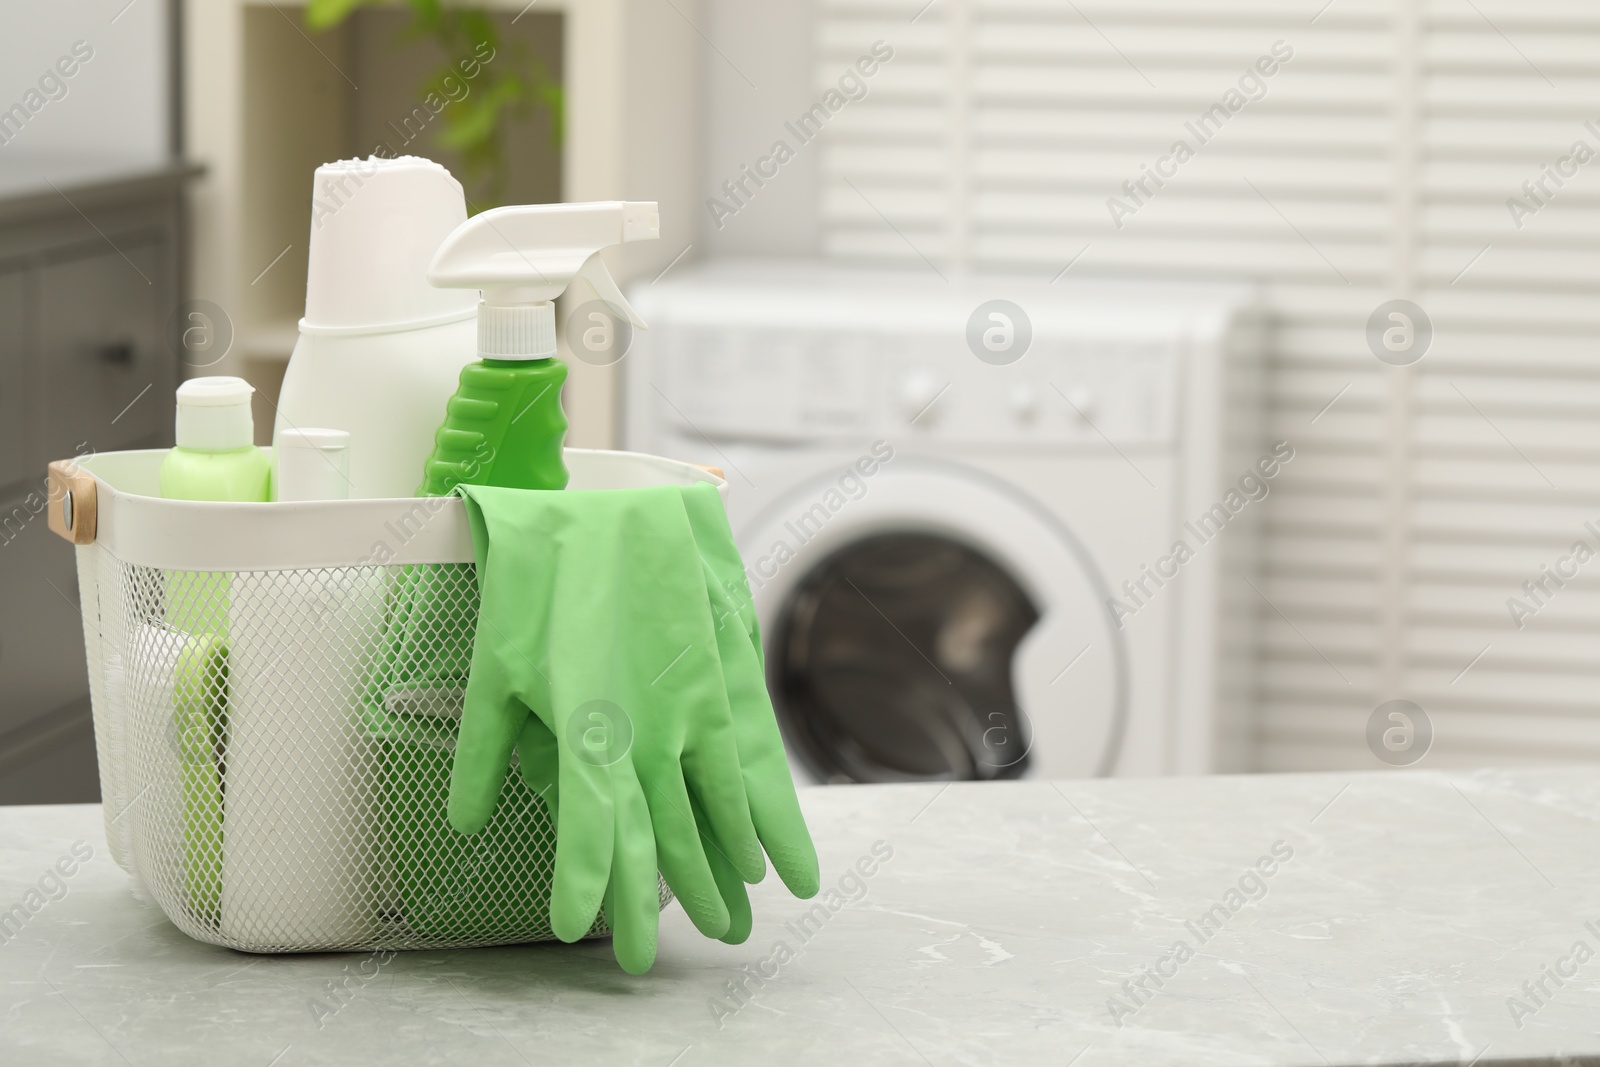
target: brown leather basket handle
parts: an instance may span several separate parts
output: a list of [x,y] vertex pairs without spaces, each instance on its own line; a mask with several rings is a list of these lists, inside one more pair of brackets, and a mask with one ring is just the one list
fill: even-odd
[[48,469],[48,527],[73,545],[87,545],[95,542],[97,526],[97,487],[95,477],[72,460],[61,460],[50,463]]

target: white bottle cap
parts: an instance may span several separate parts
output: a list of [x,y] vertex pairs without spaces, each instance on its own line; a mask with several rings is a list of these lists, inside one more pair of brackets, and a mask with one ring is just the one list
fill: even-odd
[[427,279],[428,266],[443,239],[467,219],[462,185],[441,165],[421,157],[373,158],[320,165],[314,175],[305,317],[299,322],[302,332],[367,333],[415,329],[466,318],[476,311],[476,294],[431,286]]
[[350,464],[349,446],[351,435],[343,430],[320,428],[285,429],[278,434],[276,442],[276,500],[283,501],[343,500],[349,498],[351,485],[349,476]]
[[480,358],[503,360],[540,360],[556,357],[557,345],[554,306],[551,302],[528,305],[494,305],[484,301],[478,304],[478,350]]
[[255,444],[251,400],[254,389],[242,378],[223,376],[207,376],[187,380],[179,386],[176,396],[175,440],[178,447],[198,451],[231,451],[250,447]]

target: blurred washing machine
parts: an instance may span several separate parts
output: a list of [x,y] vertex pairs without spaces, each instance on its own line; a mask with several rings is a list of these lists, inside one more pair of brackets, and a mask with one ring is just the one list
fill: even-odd
[[769,687],[799,779],[825,783],[1203,773],[1248,767],[1254,593],[1245,582],[1255,553],[1252,509],[1211,511],[1266,449],[1257,430],[1260,328],[1250,289],[1236,285],[1106,279],[953,281],[800,262],[721,261],[636,290],[631,297],[650,328],[634,336],[625,363],[625,446],[723,468],[731,484],[728,509],[762,624]]

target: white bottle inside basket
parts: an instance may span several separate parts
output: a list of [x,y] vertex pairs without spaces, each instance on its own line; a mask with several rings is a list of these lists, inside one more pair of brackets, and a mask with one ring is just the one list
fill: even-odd
[[386,586],[382,567],[349,567],[313,571],[259,572],[236,577],[232,605],[220,933],[230,945],[260,952],[357,948],[379,931],[381,859],[376,853],[376,742],[368,735],[364,714],[364,682],[385,615]]
[[[375,757],[362,714],[365,668],[384,617],[385,584],[379,568],[339,568],[311,572],[250,574],[236,577],[231,615],[232,657],[220,932],[229,943],[256,949],[351,948],[377,934],[379,869],[373,839]],[[277,497],[284,502],[343,499],[349,491],[348,433],[308,427],[281,431],[276,456]]]
[[349,499],[350,487],[349,454],[350,435],[347,431],[322,428],[296,428],[279,430],[274,455],[274,499],[280,502],[290,502]]
[[286,428],[339,427],[349,432],[349,499],[412,496],[462,367],[477,359],[476,293],[464,290],[435,288],[427,282],[427,267],[443,238],[467,219],[462,186],[443,166],[419,157],[373,158],[324,164],[314,176],[306,304],[297,342],[283,380],[274,431],[275,446]]

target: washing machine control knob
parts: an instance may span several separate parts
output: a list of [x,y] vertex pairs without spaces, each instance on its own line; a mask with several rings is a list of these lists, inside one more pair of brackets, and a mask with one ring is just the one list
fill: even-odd
[[934,414],[931,409],[948,385],[927,371],[917,371],[907,376],[902,382],[900,392],[901,407],[908,422],[921,424],[932,421]]

